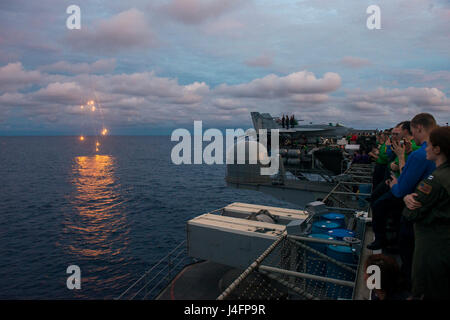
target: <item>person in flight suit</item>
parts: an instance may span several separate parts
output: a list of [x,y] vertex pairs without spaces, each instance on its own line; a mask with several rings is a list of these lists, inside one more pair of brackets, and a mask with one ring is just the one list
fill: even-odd
[[406,207],[403,212],[403,216],[414,223],[415,244],[412,267],[412,293],[414,298],[433,299],[450,299],[450,163],[450,127],[440,127],[433,130],[430,135],[426,150],[427,159],[436,162],[436,169],[418,185],[415,192],[404,197]]

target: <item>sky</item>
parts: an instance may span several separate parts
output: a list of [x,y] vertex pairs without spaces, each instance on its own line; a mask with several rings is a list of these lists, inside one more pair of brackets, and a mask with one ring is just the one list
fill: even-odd
[[[133,0],[77,0],[0,0],[0,135],[76,135],[86,128],[86,123],[96,123],[108,128],[111,134],[169,134],[176,128],[192,129],[194,120],[202,120],[204,128],[251,128],[250,111],[267,112],[274,116],[293,114],[299,119],[316,123],[338,122],[354,128],[388,128],[421,112],[430,112],[442,125],[450,120],[450,0],[444,0],[276,0],[159,0],[155,1]],[[81,29],[68,29],[66,8],[74,4],[81,9]],[[368,29],[366,22],[370,15],[365,10],[371,5],[379,5],[381,29]],[[80,107],[93,99],[97,107],[95,113]]]

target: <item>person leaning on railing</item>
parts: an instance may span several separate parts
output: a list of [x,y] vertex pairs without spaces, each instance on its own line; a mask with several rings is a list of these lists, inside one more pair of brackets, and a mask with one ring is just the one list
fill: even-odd
[[405,219],[414,222],[415,247],[413,256],[412,273],[412,292],[414,298],[435,299],[450,299],[450,166],[449,162],[450,156],[450,127],[441,127],[433,130],[430,135],[426,150],[426,158],[435,162],[436,168],[430,175],[419,184],[414,193],[409,194],[404,197],[406,207],[402,213]]

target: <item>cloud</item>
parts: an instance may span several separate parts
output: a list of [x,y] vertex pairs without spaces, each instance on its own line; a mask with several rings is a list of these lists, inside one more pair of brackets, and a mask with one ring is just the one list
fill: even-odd
[[195,82],[186,86],[179,85],[176,79],[165,78],[156,76],[154,72],[144,72],[140,73],[113,75],[104,79],[99,85],[103,87],[103,90],[108,92],[127,95],[147,97],[151,99],[164,99],[173,103],[180,104],[194,104],[199,102],[202,100],[202,96],[209,92],[209,86],[202,82]]
[[[282,77],[272,74],[242,84],[234,85],[224,83],[212,88],[204,81],[195,81],[185,84],[180,84],[177,78],[158,76],[154,71],[116,74],[94,74],[90,73],[53,75],[38,71],[24,70],[20,62],[0,67],[0,80],[5,81],[4,74],[15,75],[33,86],[24,92],[9,91],[0,95],[0,111],[3,123],[8,124],[7,117],[11,114],[23,116],[40,125],[59,126],[76,131],[84,114],[78,106],[93,98],[102,111],[102,120],[108,128],[130,126],[188,126],[195,120],[202,120],[210,126],[232,126],[250,124],[250,111],[268,112],[275,116],[285,113],[294,114],[301,120],[316,122],[338,122],[357,127],[389,127],[394,122],[409,119],[416,113],[425,111],[433,113],[439,119],[450,112],[450,102],[444,92],[436,88],[421,87],[393,88],[380,88],[373,90],[347,89],[336,95],[331,94],[341,86],[341,77],[335,73],[326,73],[321,77],[316,77],[313,73],[306,71],[295,72]],[[61,69],[84,71],[86,65],[72,64],[56,64]],[[24,86],[15,84],[14,89],[18,90]],[[37,73],[42,79],[36,79]],[[92,66],[95,62],[87,65]]]
[[346,67],[351,68],[360,68],[371,65],[372,64],[368,59],[355,57],[347,56],[341,59],[341,63]]
[[[172,119],[176,114],[178,121],[187,121],[203,113],[210,117],[214,114],[208,114],[208,106],[203,99],[209,99],[210,89],[206,83],[196,81],[186,85],[180,85],[176,79],[159,77],[153,72],[149,72],[114,75],[110,74],[98,75],[91,74],[65,75],[50,75],[39,71],[39,75],[43,78],[32,90],[25,93],[14,92],[0,93],[0,108],[4,118],[8,110],[15,108],[28,118],[35,116],[34,121],[51,121],[47,116],[52,115],[52,123],[72,126],[77,124],[73,116],[82,116],[83,112],[79,106],[85,104],[87,100],[94,99],[102,113],[108,123],[119,125],[138,123],[159,123],[163,120],[174,123]],[[17,72],[21,71],[27,75],[33,72],[23,70],[20,63],[12,67],[1,67],[0,70]],[[57,67],[75,67],[72,65],[58,64]],[[84,69],[84,65],[74,65],[78,69]]]
[[432,85],[437,88],[441,90],[446,87],[449,87],[450,81],[450,71],[446,70],[442,70],[432,71],[421,69],[403,69],[405,70],[395,71],[391,72],[393,76],[403,83],[427,83],[427,85]]
[[271,74],[262,78],[253,80],[249,83],[229,86],[225,84],[218,86],[216,90],[218,93],[225,94],[237,97],[262,98],[274,98],[287,97],[296,94],[321,94],[334,91],[340,87],[341,83],[341,79],[338,74],[329,72],[324,75],[322,79],[317,79],[312,72],[304,71],[292,73],[284,77],[280,77],[274,74]]
[[174,100],[173,101],[178,104],[193,104],[200,103],[203,99],[203,97],[209,93],[209,87],[206,83],[202,82],[194,82],[194,83],[184,86],[181,91],[181,96],[178,97]]
[[28,71],[24,70],[22,63],[18,62],[10,63],[5,66],[0,67],[0,92],[9,91],[13,91],[25,88],[33,84],[38,83],[41,79],[41,73],[38,71]]
[[234,99],[226,98],[217,98],[213,100],[214,107],[215,106],[220,109],[227,110],[233,110],[242,107],[242,103],[239,101]]
[[329,97],[327,94],[295,94],[290,97],[290,101],[293,102],[298,103],[302,103],[306,102],[314,104],[321,103],[328,101]]
[[0,95],[0,106],[3,106],[7,108],[16,107],[25,107],[29,106],[36,105],[36,102],[31,101],[25,94],[14,92],[16,93],[11,93],[7,92],[2,95]]
[[247,59],[244,63],[249,66],[252,67],[268,67],[272,65],[274,56],[273,54],[269,54],[265,53],[261,55],[253,58],[251,59]]
[[363,106],[362,102],[367,103],[386,106],[391,106],[393,113],[397,107],[406,107],[411,106],[424,107],[437,110],[448,110],[450,113],[450,100],[443,92],[436,88],[425,88],[409,87],[404,89],[393,88],[395,89],[379,88],[373,91],[363,92],[359,91],[351,92],[347,95],[349,100],[355,103],[359,103],[359,106]]
[[215,19],[207,23],[205,23],[202,29],[205,34],[209,35],[213,35],[226,36],[234,38],[241,38],[245,36],[243,30],[246,26],[243,22],[233,18],[228,17],[224,18]]
[[111,72],[115,69],[116,63],[116,59],[100,59],[92,63],[85,63],[87,62],[79,63],[72,63],[65,61],[60,61],[49,65],[45,65],[39,68],[40,70],[52,73],[68,73],[72,74],[95,73],[107,73]]
[[355,123],[358,126],[368,126],[382,128],[391,127],[400,121],[409,120],[415,115],[422,112],[428,112],[434,115],[438,122],[445,122],[450,112],[450,101],[443,92],[436,88],[425,88],[409,87],[404,89],[392,88],[379,88],[375,90],[368,91],[354,90],[348,91],[346,96],[339,102],[340,109],[346,113],[346,121]]
[[43,102],[50,103],[66,105],[69,104],[79,104],[82,97],[86,95],[86,91],[79,83],[73,82],[67,82],[63,83],[57,82],[55,83],[50,83],[47,87],[40,89],[36,92],[32,93],[33,98]]
[[242,0],[229,0],[225,1],[221,0],[173,0],[166,5],[161,6],[160,10],[164,12],[174,19],[183,23],[193,25],[202,23],[209,19],[216,18],[227,12],[228,12],[237,7],[239,4],[245,2]]
[[122,50],[126,50],[139,49],[157,46],[157,37],[150,27],[146,20],[144,13],[134,8],[122,12],[108,19],[100,21],[97,26],[92,29],[82,26],[81,30],[70,31],[64,41],[75,50],[81,50],[96,53],[100,52],[107,53],[113,53]]
[[138,96],[173,97],[179,95],[179,88],[176,80],[162,77],[157,77],[154,72],[141,72],[143,73],[122,74],[114,75],[107,79],[107,88],[105,90],[122,94]]

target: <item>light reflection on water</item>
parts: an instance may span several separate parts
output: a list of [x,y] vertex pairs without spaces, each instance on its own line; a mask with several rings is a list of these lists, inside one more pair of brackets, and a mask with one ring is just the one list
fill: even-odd
[[[102,142],[102,155],[92,155],[91,144],[75,143],[79,137],[0,137],[0,299],[111,299],[117,297],[130,285],[182,241],[186,239],[186,221],[196,216],[234,202],[246,202],[273,206],[294,207],[259,192],[241,189],[227,188],[224,180],[225,166],[205,165],[180,166],[172,164],[170,154],[175,143],[170,143],[170,137],[128,137],[110,136]],[[71,263],[80,266],[82,279],[81,290],[68,290],[66,286],[66,269]]]
[[[121,208],[123,201],[120,191],[120,185],[114,175],[116,168],[115,159],[108,155],[96,155],[94,156],[80,156],[75,158],[72,170],[72,183],[74,187],[74,193],[71,197],[72,212],[70,217],[66,217],[62,233],[67,237],[64,243],[66,253],[73,257],[73,264],[79,264],[82,274],[82,288],[89,290],[107,286],[114,287],[114,282],[129,275],[117,273],[110,269],[105,273],[108,265],[122,263],[126,261],[125,252],[129,243],[129,229],[126,214]],[[85,261],[89,261],[89,270],[82,269]],[[83,292],[79,292],[79,296],[84,296]],[[93,267],[91,262],[98,262]]]

